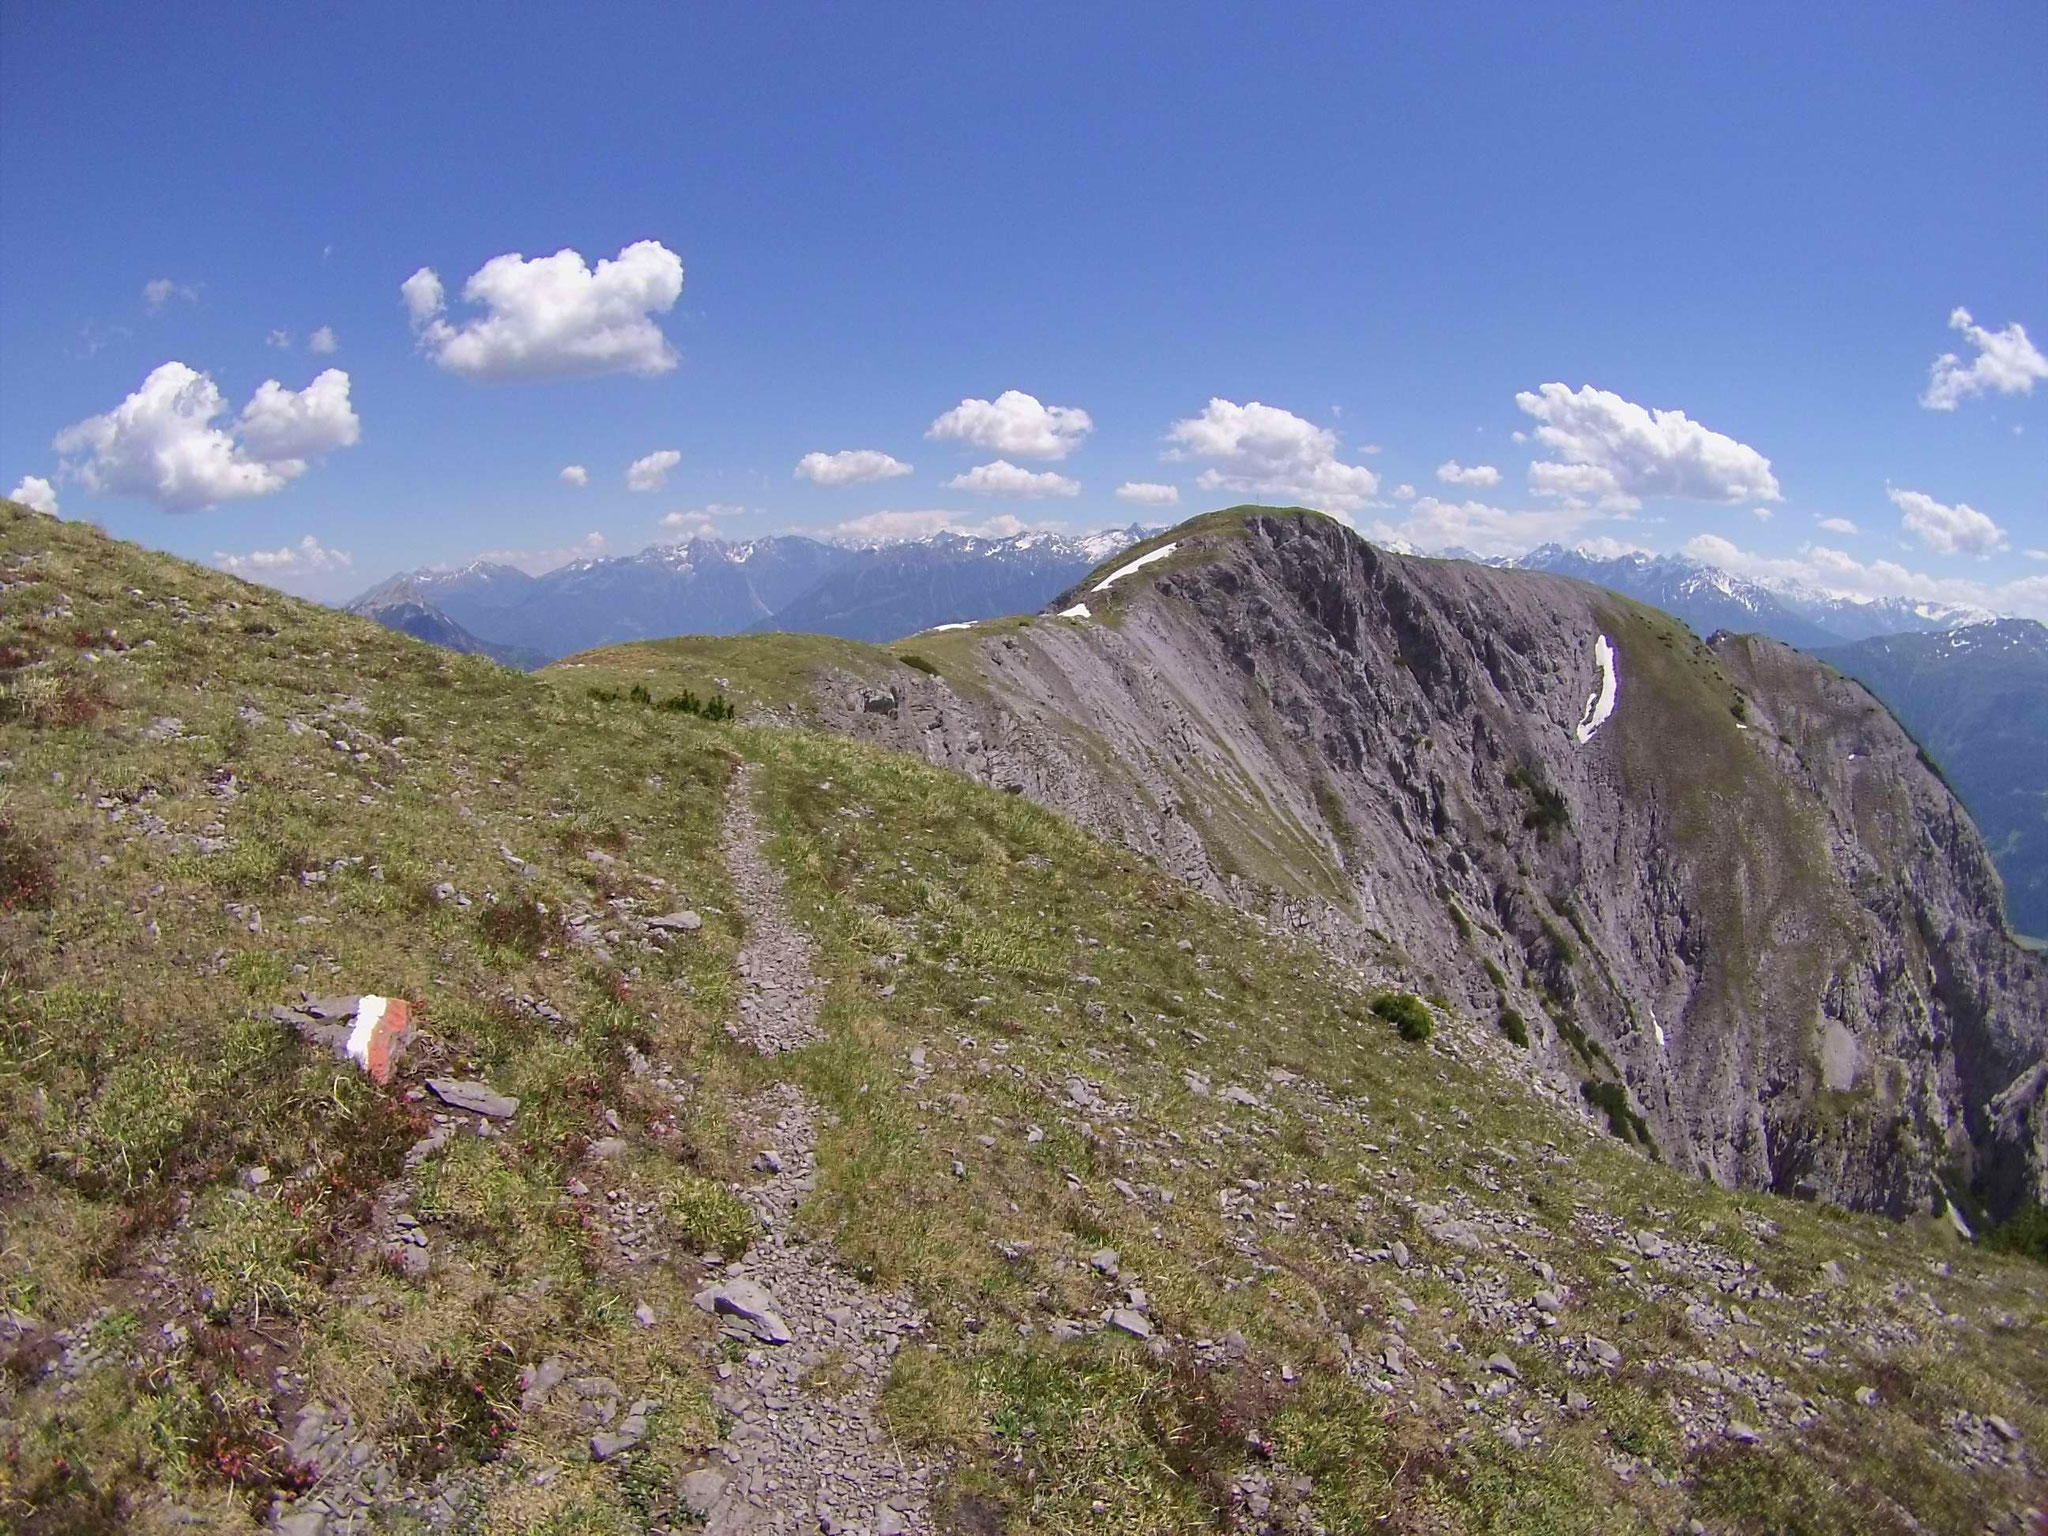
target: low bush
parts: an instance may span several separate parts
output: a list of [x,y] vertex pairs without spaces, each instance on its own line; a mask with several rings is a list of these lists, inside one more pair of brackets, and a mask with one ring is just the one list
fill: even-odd
[[1414,1043],[1426,1042],[1433,1034],[1433,1022],[1428,1008],[1420,998],[1408,993],[1384,992],[1375,997],[1371,1005],[1373,1013],[1394,1025],[1401,1038]]
[[1530,1042],[1525,1018],[1515,1007],[1503,1005],[1497,1022],[1501,1033],[1517,1047],[1526,1048]]

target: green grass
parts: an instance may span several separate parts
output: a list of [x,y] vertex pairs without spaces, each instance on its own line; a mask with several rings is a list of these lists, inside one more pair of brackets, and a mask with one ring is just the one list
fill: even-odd
[[[746,708],[811,663],[782,638],[720,644],[738,725],[623,702],[716,682],[562,667],[528,678],[10,508],[0,515],[1,616],[32,667],[84,669],[74,632],[116,631],[129,646],[96,666],[92,709],[19,710],[0,729],[10,834],[46,868],[45,896],[0,921],[0,1284],[35,1327],[0,1373],[0,1525],[140,1527],[178,1502],[220,1529],[252,1529],[290,1469],[273,1464],[282,1365],[414,1467],[477,1480],[482,1530],[631,1531],[717,1432],[709,1332],[680,1269],[616,1270],[567,1185],[614,1113],[630,1148],[603,1180],[655,1214],[675,1251],[737,1253],[752,1235],[730,1105],[778,1077],[800,1082],[821,1108],[818,1183],[798,1219],[861,1273],[911,1291],[930,1323],[896,1355],[885,1401],[898,1436],[951,1466],[939,1502],[969,1529],[1196,1532],[1223,1524],[1239,1479],[1269,1478],[1276,1510],[1339,1531],[1593,1531],[1839,1528],[1975,1531],[2028,1494],[2018,1469],[1954,1470],[1949,1416],[1996,1411],[2048,1444],[2048,1320],[2037,1266],[1944,1235],[1699,1184],[1594,1131],[1509,1066],[1493,1022],[1428,1012],[1425,976],[1361,973],[1260,927],[1023,799],[841,739],[745,724]],[[756,764],[757,809],[824,984],[824,1043],[768,1062],[724,1037],[743,922],[716,851],[724,797],[738,761]],[[1820,1406],[1816,1422],[1752,1459],[1684,1444],[1671,1406],[1693,1356],[1772,1371]],[[637,1468],[592,1465],[570,1409],[519,1415],[505,1372],[548,1351],[665,1403]],[[416,1002],[421,1035],[388,1090],[270,1024],[265,1010],[298,992],[381,990]],[[1771,1287],[1719,1335],[1689,1331],[1686,1290],[1646,1263],[1615,1272],[1616,1233],[1641,1226],[1717,1248]],[[408,1176],[426,1074],[481,1077],[522,1100],[501,1136],[459,1138]],[[1577,1378],[1513,1302],[1541,1262],[1567,1297],[1566,1336],[1596,1330],[1625,1354],[1618,1372]],[[1053,1320],[1096,1317],[1117,1296],[1086,1259],[1106,1244],[1146,1290],[1165,1356],[1106,1332],[1055,1345]],[[566,917],[695,908],[703,930],[659,948],[573,943]],[[1517,1449],[1476,1428],[1469,1382],[1495,1349],[1522,1367],[1507,1399],[1541,1434]],[[366,1238],[375,1200],[400,1193],[432,1239],[429,1278],[403,1279]],[[109,1356],[62,1393],[33,1367],[57,1330],[107,1329]],[[164,1353],[160,1304],[131,1280],[153,1261],[203,1321],[200,1344]],[[1346,1372],[1404,1317],[1411,1369],[1387,1398]],[[1475,1254],[1428,1236],[1414,1208],[1449,1204],[1498,1234]],[[1406,997],[1432,1033],[1406,1044],[1372,1012],[1379,995]],[[1800,1353],[1819,1326],[1879,1341],[1872,1356]],[[1194,1343],[1237,1330],[1242,1356],[1197,1364]],[[1359,1257],[1400,1238],[1416,1256],[1409,1270]],[[1833,1257],[1849,1283],[1816,1292],[1812,1276]],[[1595,1406],[1572,1417],[1560,1396],[1580,1384]],[[1849,1396],[1867,1378],[1884,1390],[1870,1411]]]

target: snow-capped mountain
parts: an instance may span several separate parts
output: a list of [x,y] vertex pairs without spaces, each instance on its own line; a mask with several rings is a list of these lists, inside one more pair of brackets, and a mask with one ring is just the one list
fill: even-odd
[[1683,556],[1636,553],[1618,557],[1603,557],[1549,543],[1519,558],[1498,563],[1584,579],[1674,614],[1704,636],[1721,629],[1762,633],[1807,650],[1888,634],[1946,630],[1993,621],[1994,613],[1968,606],[1902,598],[1856,599],[1793,584],[1755,581]]
[[1147,530],[1134,525],[1077,537],[1039,530],[999,539],[949,533],[858,550],[785,608],[751,627],[757,630],[827,633],[860,640],[883,641],[943,624],[1033,611],[1101,563],[1147,536]]
[[550,658],[618,641],[691,633],[720,634],[780,629],[883,641],[947,621],[1032,611],[1072,581],[1146,535],[1135,525],[1078,536],[1042,530],[995,538],[948,532],[888,543],[849,546],[790,534],[737,542],[707,537],[650,547],[632,556],[581,559],[535,577],[509,565],[479,561],[455,570],[412,572],[380,584],[350,603],[350,610],[372,615],[401,601],[407,605],[408,631],[430,638],[437,620],[486,644]]

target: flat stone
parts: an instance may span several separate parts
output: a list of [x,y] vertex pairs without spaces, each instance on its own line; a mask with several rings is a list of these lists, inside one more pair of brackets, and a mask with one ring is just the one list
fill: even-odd
[[532,1412],[543,1404],[550,1392],[566,1378],[568,1365],[560,1356],[553,1356],[523,1371],[521,1377],[521,1408],[523,1412]]
[[658,931],[671,932],[695,931],[701,928],[702,919],[696,912],[686,909],[650,919],[647,927]]
[[429,1079],[426,1086],[442,1103],[495,1119],[509,1119],[517,1112],[518,1098],[497,1093],[485,1084],[473,1081],[444,1079]]
[[628,1143],[622,1138],[614,1136],[607,1136],[591,1142],[586,1150],[586,1159],[594,1161],[608,1160],[624,1156],[629,1149]]
[[715,1467],[704,1467],[688,1474],[681,1480],[680,1493],[685,1507],[700,1520],[708,1521],[717,1508],[725,1493],[728,1481],[727,1473]]
[[1390,1254],[1398,1268],[1406,1270],[1412,1262],[1410,1252],[1403,1241],[1396,1239],[1391,1246]]
[[1726,1432],[1729,1439],[1742,1444],[1756,1444],[1762,1438],[1757,1430],[1744,1422],[1731,1420],[1728,1424]]
[[1108,1320],[1111,1326],[1136,1338],[1143,1339],[1150,1338],[1153,1331],[1151,1323],[1141,1314],[1129,1308],[1115,1308],[1109,1313]]
[[1994,1414],[1987,1416],[1985,1421],[1998,1436],[2009,1443],[2017,1444],[2022,1439],[2018,1429],[2002,1416]]
[[1536,1292],[1533,1298],[1533,1305],[1540,1311],[1555,1313],[1561,1310],[1561,1301],[1554,1291],[1544,1289]]
[[1113,1277],[1118,1273],[1119,1255],[1115,1249],[1103,1248],[1092,1254],[1089,1261],[1091,1268],[1104,1275]]
[[1611,1367],[1619,1366],[1622,1360],[1622,1355],[1619,1349],[1611,1343],[1597,1336],[1587,1335],[1584,1340],[1584,1348],[1597,1361],[1603,1365]]
[[1519,1369],[1511,1359],[1503,1353],[1497,1352],[1488,1357],[1485,1363],[1488,1370],[1515,1380],[1521,1379]]

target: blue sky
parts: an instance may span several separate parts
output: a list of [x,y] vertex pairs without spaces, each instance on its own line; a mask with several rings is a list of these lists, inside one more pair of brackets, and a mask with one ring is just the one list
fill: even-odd
[[[1317,501],[1378,536],[1497,552],[1556,538],[1705,553],[1737,568],[1872,593],[1909,588],[2047,614],[2048,506],[2048,6],[1970,6],[1435,7],[1275,6],[524,7],[519,8],[0,6],[0,489],[43,479],[65,517],[331,599],[404,567],[497,552],[627,551],[708,524],[723,534],[1165,521],[1245,498]],[[674,464],[632,491],[627,466],[661,452]],[[806,455],[866,451],[823,467],[824,484],[796,475]],[[1174,504],[1119,498],[1124,485],[1174,487]]]

